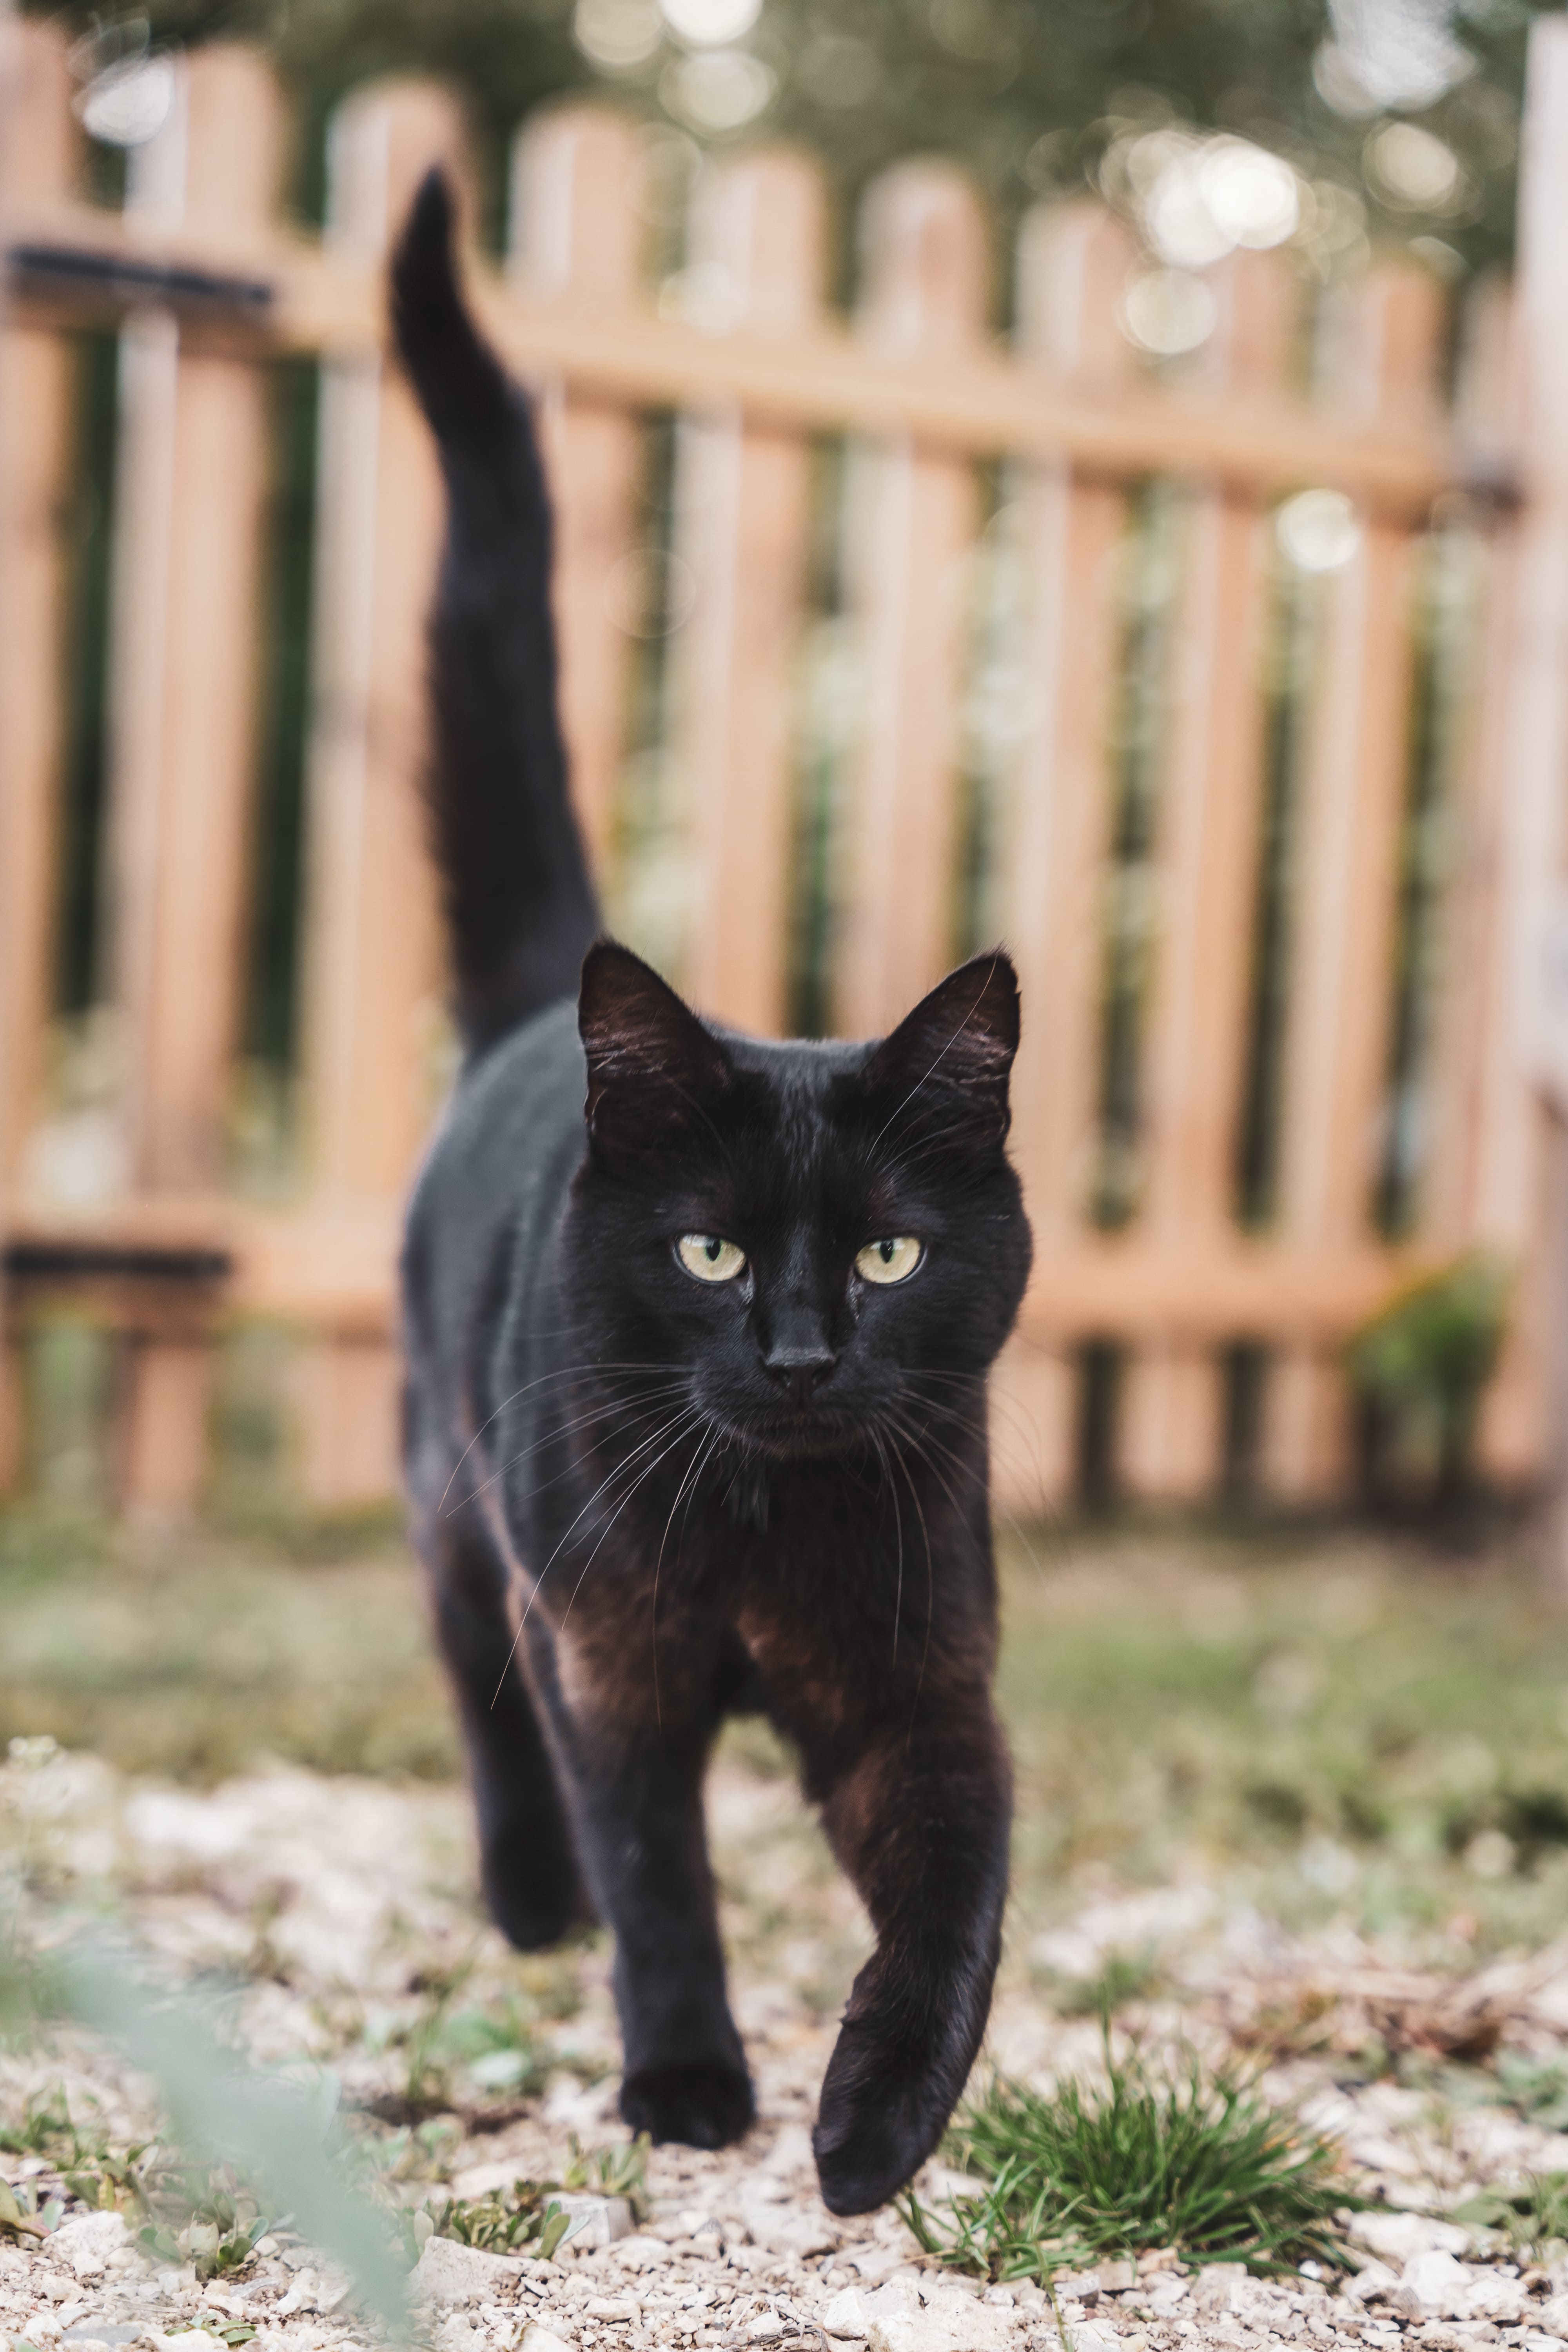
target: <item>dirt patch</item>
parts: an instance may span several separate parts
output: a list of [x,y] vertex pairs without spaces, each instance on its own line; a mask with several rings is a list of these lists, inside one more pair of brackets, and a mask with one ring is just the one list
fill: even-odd
[[[715,1775],[710,1804],[740,2019],[756,2074],[760,2120],[743,2147],[717,2156],[654,2149],[634,2227],[592,2220],[550,2260],[503,2260],[445,2242],[420,2264],[426,2326],[440,2352],[805,2343],[893,2352],[1045,2352],[1065,2332],[1081,2352],[1292,2341],[1454,2346],[1506,2341],[1545,2352],[1568,2340],[1568,2270],[1512,2259],[1499,2230],[1444,2219],[1482,2194],[1568,2168],[1553,2097],[1567,2094],[1568,1944],[1467,1973],[1424,1967],[1340,1921],[1293,1935],[1220,1883],[1098,1888],[1041,1937],[1014,1933],[986,2060],[1037,2084],[1095,2066],[1100,2027],[1092,2016],[1063,2017],[1041,1984],[1080,1979],[1116,1951],[1144,1956],[1148,1988],[1121,2011],[1152,2053],[1176,2042],[1216,2058],[1249,2050],[1268,2096],[1294,2101],[1345,2147],[1349,2178],[1375,2207],[1355,2225],[1366,2262],[1352,2292],[1308,2276],[1274,2283],[1167,2262],[1075,2282],[1058,2294],[955,2278],[927,2262],[895,2212],[845,2224],[816,2197],[808,2132],[842,1995],[868,1944],[865,1920],[770,1757],[731,1751]],[[124,1778],[97,1759],[26,1749],[0,1774],[7,1854],[37,1934],[88,1911],[113,1911],[170,1975],[234,1987],[233,2029],[254,2061],[329,2077],[344,2130],[409,2210],[485,2195],[518,2178],[559,2181],[585,2151],[624,2144],[615,2108],[617,2056],[604,1937],[534,1960],[510,1954],[478,1910],[468,1803],[459,1790],[279,1769],[199,1790]],[[86,2213],[46,2144],[0,2156],[0,2171],[29,2210],[58,2198],[64,2227],[0,2248],[0,2336],[36,2347],[148,2344],[200,2327],[217,2344],[318,2352],[368,2337],[349,2284],[310,2251],[308,2215],[279,2220],[248,2263],[205,2284],[186,2263],[146,2259],[116,2215]],[[0,2060],[0,2119],[13,2135],[58,2093],[80,2130],[123,2143],[160,2128],[149,2089],[79,2031],[63,2029]],[[933,2167],[921,2187],[937,2199],[948,2184]],[[187,2332],[178,2352],[208,2352]]]

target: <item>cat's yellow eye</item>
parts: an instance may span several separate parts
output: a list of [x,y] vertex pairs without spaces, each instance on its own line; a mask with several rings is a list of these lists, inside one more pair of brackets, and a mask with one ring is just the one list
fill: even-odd
[[744,1253],[734,1244],[717,1235],[703,1234],[689,1234],[680,1238],[677,1250],[682,1265],[699,1281],[718,1284],[732,1281],[744,1271],[747,1262]]
[[859,1252],[856,1260],[856,1271],[867,1281],[879,1285],[890,1285],[904,1281],[916,1270],[924,1253],[919,1238],[910,1235],[885,1238],[869,1244]]

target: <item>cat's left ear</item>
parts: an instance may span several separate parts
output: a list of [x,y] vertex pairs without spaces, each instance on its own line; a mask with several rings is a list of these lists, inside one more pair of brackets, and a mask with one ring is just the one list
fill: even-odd
[[587,1064],[586,1118],[592,1147],[602,1160],[631,1171],[661,1150],[689,1147],[712,1135],[712,1113],[733,1083],[733,1071],[723,1048],[675,992],[642,960],[613,941],[601,940],[591,948],[583,966],[578,1003],[579,1027]]
[[1005,1136],[1010,1119],[1007,1083],[1020,1040],[1020,1003],[1016,971],[1007,954],[998,950],[975,958],[954,971],[931,991],[876,1048],[865,1068],[864,1082],[876,1093],[897,1091],[900,1098],[891,1118],[921,1120],[924,1115],[952,1110],[958,1097],[977,1120],[973,1139],[998,1144]]

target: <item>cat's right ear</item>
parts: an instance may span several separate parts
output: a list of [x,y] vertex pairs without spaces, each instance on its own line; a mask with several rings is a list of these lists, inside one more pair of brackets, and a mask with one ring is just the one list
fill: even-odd
[[1009,1126],[1009,1076],[1020,1040],[1019,993],[1015,968],[1001,949],[975,958],[947,975],[875,1049],[866,1066],[863,1082],[869,1092],[891,1098],[885,1132],[933,1126],[964,1142],[993,1144],[1005,1140]]
[[721,1045],[673,990],[643,960],[612,941],[597,942],[583,964],[578,1005],[579,1029],[586,1057],[588,1084],[584,1109],[591,1147],[604,1163],[626,1168],[712,1135],[712,1113],[734,1082],[732,1068]]

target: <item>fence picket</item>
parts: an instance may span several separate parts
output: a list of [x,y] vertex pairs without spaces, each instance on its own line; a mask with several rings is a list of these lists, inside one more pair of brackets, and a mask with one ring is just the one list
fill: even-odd
[[[265,383],[249,360],[184,337],[169,315],[153,311],[132,323],[122,342],[110,779],[113,982],[125,1063],[124,1112],[131,1181],[142,1197],[212,1192],[221,1181],[242,940],[245,856],[256,715],[254,645],[267,465]],[[176,102],[163,129],[134,159],[127,206],[159,227],[194,219],[218,243],[264,232],[275,201],[283,141],[280,99],[261,58],[235,46],[213,45],[181,61]],[[197,1337],[170,1341],[155,1328],[127,1334],[121,1479],[125,1507],[165,1516],[192,1510],[204,1470],[214,1358]]]
[[[1214,1251],[1232,1226],[1236,1134],[1243,1087],[1265,748],[1264,660],[1273,563],[1269,514],[1252,498],[1216,485],[1194,491],[1185,519],[1185,579],[1176,635],[1171,731],[1158,822],[1156,937],[1144,1058],[1144,1147],[1147,1169],[1139,1239],[1172,1255]],[[1170,1331],[1136,1351],[1128,1374],[1122,1408],[1121,1476],[1131,1493],[1171,1501],[1212,1494],[1220,1481],[1223,1433],[1221,1364],[1213,1349]],[[1281,254],[1240,251],[1215,276],[1221,319],[1206,352],[1208,382],[1263,398],[1284,388],[1295,321],[1296,270]]]
[[[156,541],[150,559],[161,576],[163,609],[137,614],[138,642],[124,660],[150,655],[145,728],[113,782],[126,855],[116,899],[117,994],[124,1022],[132,1181],[142,1192],[203,1191],[219,1182],[241,947],[241,904],[256,712],[254,644],[268,454],[264,382],[253,363],[184,338],[177,346],[171,413],[137,415],[123,457],[122,476],[145,464],[159,478],[127,489]],[[168,133],[183,146],[177,203],[216,237],[264,229],[276,197],[283,132],[279,92],[259,58],[216,44],[196,52],[184,68],[184,100]],[[157,386],[162,406],[168,337],[159,322]]]
[[[1406,524],[1363,511],[1357,550],[1327,586],[1321,662],[1304,784],[1280,1163],[1279,1234],[1292,1244],[1347,1250],[1369,1234],[1373,1170],[1385,1085],[1394,940],[1397,850],[1405,795],[1414,571],[1418,544]],[[1375,270],[1343,309],[1328,352],[1328,390],[1351,412],[1418,423],[1431,411],[1442,324],[1441,291],[1428,273],[1403,264]],[[1342,1489],[1350,1467],[1343,1378],[1333,1358],[1299,1343],[1285,1346],[1269,1379],[1264,1441],[1271,1491],[1288,1501],[1317,1501]]]
[[[1036,1324],[1048,1310],[1050,1265],[1080,1245],[1097,1097],[1100,891],[1111,814],[1110,744],[1120,641],[1119,553],[1127,511],[1124,488],[1056,466],[1029,468],[1018,479],[1026,560],[1025,666],[1037,702],[1008,783],[1000,873],[1003,932],[1018,965],[1024,1034],[1014,1085],[1013,1154],[1024,1175],[1037,1254],[1037,1283],[1026,1326],[999,1370],[998,1475],[1016,1501],[1064,1501],[1073,1482],[1074,1370],[1060,1337]],[[1082,202],[1037,207],[1026,220],[1019,247],[1017,298],[1020,353],[1034,370],[1072,378],[1111,397],[1135,373],[1134,353],[1117,324],[1117,308],[1136,249],[1129,229],[1101,206]]]
[[[1470,1240],[1483,1144],[1481,1113],[1493,998],[1500,773],[1495,733],[1485,722],[1495,698],[1476,690],[1503,675],[1518,619],[1513,604],[1517,551],[1513,528],[1507,520],[1485,554],[1481,628],[1466,669],[1463,715],[1449,767],[1451,802],[1444,812],[1445,889],[1438,978],[1426,1071],[1427,1142],[1421,1175],[1418,1222],[1423,1243],[1443,1255],[1460,1252]],[[1518,310],[1508,280],[1494,275],[1474,288],[1465,305],[1455,395],[1456,406],[1475,441],[1500,468],[1507,461],[1517,402]],[[1516,1078],[1522,1097],[1529,1097],[1528,1078],[1521,1069]]]
[[[797,435],[745,423],[734,413],[682,418],[678,452],[675,552],[691,576],[695,598],[675,644],[676,740],[688,782],[696,888],[685,984],[702,1009],[745,1029],[777,1034],[785,1025],[793,807],[793,705],[810,533],[810,450]],[[822,295],[826,206],[819,174],[805,158],[775,152],[720,167],[697,191],[689,263],[736,326],[784,339],[814,324]]]
[[[515,362],[541,375],[547,459],[558,501],[562,693],[579,813],[596,857],[610,854],[642,593],[653,551],[638,545],[648,413],[675,407],[677,551],[696,601],[671,646],[668,739],[689,785],[696,884],[686,984],[710,1011],[775,1030],[786,1018],[792,674],[805,599],[814,435],[851,436],[841,528],[861,730],[835,798],[833,1016],[860,1034],[886,1027],[951,961],[959,942],[961,714],[971,653],[984,648],[975,707],[987,747],[1006,730],[992,691],[1015,667],[1035,702],[1002,780],[993,899],[1019,964],[1026,999],[1014,1125],[1037,1240],[1037,1276],[995,1391],[998,1493],[1026,1508],[1062,1499],[1073,1479],[1076,1350],[1101,1338],[1126,1350],[1119,1459],[1138,1493],[1191,1496],[1214,1484],[1219,1449],[1217,1350],[1256,1337],[1274,1353],[1266,1402],[1263,1486],[1279,1500],[1322,1498],[1348,1482],[1342,1385],[1333,1360],[1345,1334],[1405,1274],[1480,1242],[1525,1267],[1510,1349],[1485,1420],[1485,1460],[1511,1481],[1548,1458],[1546,1151],[1533,1081],[1521,1055],[1540,923],[1562,862],[1568,285],[1556,259],[1568,119],[1568,46],[1556,25],[1535,27],[1522,201],[1518,418],[1501,427],[1468,394],[1451,434],[1433,385],[1436,291],[1418,275],[1386,270],[1363,282],[1316,408],[1281,388],[1289,305],[1280,265],[1240,255],[1212,278],[1225,314],[1205,387],[1174,389],[1141,376],[1119,321],[1135,265],[1129,232],[1092,205],[1032,215],[1018,256],[1020,322],[1012,355],[985,337],[985,225],[968,186],[945,166],[916,163],[889,173],[865,214],[864,292],[853,336],[826,312],[819,251],[822,196],[809,165],[779,155],[710,165],[692,226],[690,265],[654,305],[639,287],[644,212],[639,135],[589,105],[531,124],[513,150],[513,221],[505,284],[475,264],[486,324]],[[16,1336],[58,1295],[121,1335],[118,1456],[137,1508],[187,1509],[204,1476],[214,1297],[149,1275],[97,1284],[107,1249],[233,1250],[233,1312],[289,1315],[306,1336],[300,1398],[302,1486],[319,1503],[378,1497],[395,1484],[397,1368],[390,1336],[397,1204],[451,1047],[440,1009],[440,946],[419,810],[424,632],[440,492],[426,431],[378,342],[385,254],[416,177],[437,154],[462,172],[456,108],[441,91],[394,83],[360,92],[340,112],[331,140],[331,222],[319,253],[273,219],[276,104],[254,61],[228,47],[193,52],[179,67],[179,105],[133,164],[122,224],[72,197],[64,46],[43,26],[6,26],[6,70],[41,75],[0,155],[0,202],[21,247],[0,323],[0,1163],[15,1265],[0,1363],[0,1475],[16,1453]],[[132,1189],[84,1212],[26,1194],[21,1184],[47,1022],[60,635],[54,511],[68,463],[68,361],[63,336],[82,320],[120,320],[122,420],[111,584],[110,969],[124,1019]],[[323,366],[308,791],[302,1100],[311,1172],[299,1211],[257,1211],[224,1190],[225,1102],[246,844],[265,365],[274,352],[311,352]],[[1393,1246],[1373,1229],[1371,1192],[1387,1076],[1412,673],[1411,591],[1429,500],[1469,478],[1463,448],[1521,476],[1519,507],[1502,506],[1474,745],[1463,753],[1463,862],[1447,911],[1449,975],[1435,1075],[1444,1108],[1415,1244]],[[1104,1007],[1104,911],[1131,486],[1152,478],[1191,484],[1173,713],[1154,853],[1162,912],[1146,1023],[1142,1209],[1128,1232],[1090,1231]],[[1230,1212],[1263,769],[1258,639],[1266,619],[1270,501],[1304,478],[1362,500],[1355,559],[1315,590],[1317,667],[1295,839],[1278,1229],[1243,1236]],[[125,262],[271,278],[272,304],[190,302],[190,281],[169,281],[167,306],[118,310]],[[996,568],[972,562],[981,507],[975,467],[1000,457],[1006,511]],[[969,645],[971,586],[1008,579],[1022,550],[1020,609]]]
[[[59,337],[0,317],[0,740],[5,751],[4,789],[0,791],[0,1183],[16,1183],[37,1109],[49,1019],[57,812],[63,730],[59,691],[65,614],[58,511],[68,485],[71,354]],[[0,23],[0,228],[11,206],[68,196],[78,163],[65,36],[51,23],[11,18]],[[0,1331],[0,1493],[15,1485],[23,1465],[22,1391],[16,1335]]]
[[[858,448],[847,510],[845,572],[864,671],[864,725],[852,782],[847,884],[835,999],[837,1027],[854,1035],[889,1029],[952,962],[959,707],[963,642],[964,561],[974,542],[978,500],[972,467],[907,442]],[[864,208],[862,334],[879,351],[913,367],[978,346],[984,323],[987,278],[985,226],[971,186],[945,164],[917,163],[895,167],[872,187]]]
[[[625,608],[631,595],[643,444],[637,419],[623,406],[567,392],[557,379],[540,387],[542,431],[558,513],[554,597],[560,642],[562,719],[570,751],[574,803],[594,862],[601,865],[609,852],[617,779],[624,748],[633,645]],[[635,129],[626,118],[591,106],[554,108],[520,133],[512,155],[509,276],[525,299],[619,310],[632,304],[637,288],[644,230],[637,202],[641,169]]]
[[[351,1224],[383,1209],[406,1181],[436,1097],[431,1045],[438,1033],[439,938],[419,799],[424,742],[424,628],[439,539],[441,509],[437,464],[410,393],[389,366],[374,362],[333,362],[323,379],[318,531],[318,622],[309,779],[310,872],[306,958],[305,1086],[314,1187],[321,1214]],[[381,84],[347,100],[333,122],[328,239],[363,265],[377,267],[430,163],[445,159],[462,177],[458,109],[444,92],[423,84]],[[316,1340],[303,1367],[300,1423],[305,1490],[318,1504],[347,1505],[385,1495],[396,1486],[398,1372],[395,1349],[381,1334],[346,1328]]]
[[[1568,25],[1553,15],[1531,26],[1507,437],[1525,497],[1503,520],[1495,546],[1476,755],[1465,814],[1461,886],[1470,924],[1451,947],[1456,990],[1468,989],[1475,1015],[1475,1045],[1461,1076],[1466,1161],[1457,1228],[1461,1237],[1494,1254],[1515,1273],[1510,1328],[1501,1363],[1483,1402],[1479,1453],[1488,1473],[1512,1485],[1547,1467],[1562,1484],[1568,1457],[1568,1374],[1563,1360],[1563,1134],[1541,1102],[1531,1065],[1534,1010],[1549,907],[1562,887],[1566,854],[1562,782],[1568,765],[1568,303],[1563,223],[1568,177]],[[1562,1587],[1564,1557],[1560,1519],[1550,1570]]]

